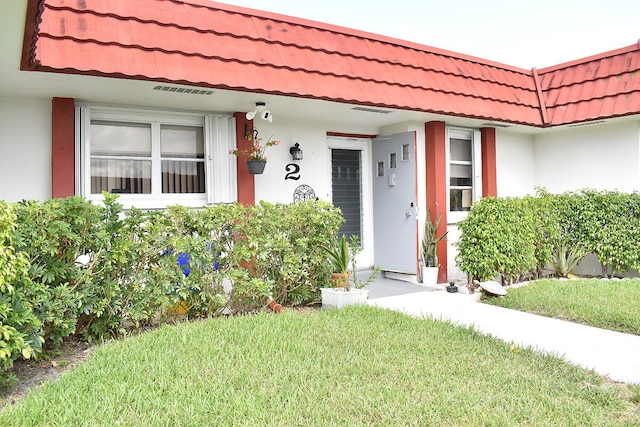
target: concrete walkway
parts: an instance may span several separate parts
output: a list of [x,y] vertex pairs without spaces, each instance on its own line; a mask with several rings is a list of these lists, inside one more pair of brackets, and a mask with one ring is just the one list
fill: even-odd
[[415,317],[429,317],[467,326],[472,326],[477,330],[514,344],[559,356],[571,363],[597,372],[615,381],[640,384],[640,336],[620,333],[489,305],[477,302],[470,295],[453,294],[420,285],[382,278],[379,278],[366,288],[370,289],[369,305],[377,306],[402,312]]

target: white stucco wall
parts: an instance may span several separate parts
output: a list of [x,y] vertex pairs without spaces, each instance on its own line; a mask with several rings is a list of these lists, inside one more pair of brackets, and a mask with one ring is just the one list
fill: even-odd
[[543,187],[554,194],[572,190],[587,188],[599,190],[614,190],[629,192],[640,189],[640,151],[639,120],[630,118],[599,124],[561,129],[535,136],[534,143],[535,185]]
[[[293,195],[296,188],[301,185],[307,185],[311,187],[319,199],[330,200],[329,164],[326,133],[327,127],[317,123],[306,123],[298,121],[288,121],[282,117],[271,123],[258,121],[254,123],[259,132],[259,136],[266,141],[270,136],[281,141],[280,145],[266,148],[267,165],[263,174],[255,176],[256,201],[264,200],[274,203],[293,203]],[[289,151],[296,142],[300,144],[303,154],[303,160],[294,162]],[[286,169],[289,164],[298,165],[300,169],[298,173],[294,173],[293,167]],[[299,179],[285,179],[290,172],[290,177],[299,177]]]
[[42,100],[0,97],[0,199],[12,202],[28,199],[47,200],[51,198],[51,100]]
[[496,167],[497,191],[498,197],[521,197],[529,194],[533,194],[535,183],[534,146],[534,139],[532,135],[508,132],[499,128],[496,132]]

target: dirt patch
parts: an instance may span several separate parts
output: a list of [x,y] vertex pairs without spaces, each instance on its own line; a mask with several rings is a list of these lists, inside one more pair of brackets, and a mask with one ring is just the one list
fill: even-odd
[[32,390],[36,389],[46,381],[58,378],[61,373],[72,368],[85,361],[97,345],[75,340],[68,340],[63,343],[59,349],[36,360],[18,360],[14,362],[14,367],[7,372],[15,375],[17,379],[16,384],[6,390],[3,390],[0,395],[0,409],[8,405],[13,405],[25,396]]

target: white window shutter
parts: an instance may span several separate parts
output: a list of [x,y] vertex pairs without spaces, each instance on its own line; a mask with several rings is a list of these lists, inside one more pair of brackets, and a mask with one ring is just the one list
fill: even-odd
[[224,116],[207,115],[205,118],[205,132],[206,136],[205,153],[206,158],[205,167],[205,171],[207,182],[206,191],[208,204],[219,203],[230,203],[237,200],[237,181],[236,160],[235,156],[229,154],[229,150],[235,149],[235,121],[234,117]]
[[473,186],[473,200],[476,201],[482,199],[482,167],[481,134],[480,130],[474,130],[473,133],[472,145],[473,149],[473,171],[474,175]]

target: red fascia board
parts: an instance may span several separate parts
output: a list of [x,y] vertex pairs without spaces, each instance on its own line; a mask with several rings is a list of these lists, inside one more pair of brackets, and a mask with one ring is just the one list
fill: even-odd
[[27,10],[25,20],[25,27],[20,67],[21,70],[28,70],[32,69],[35,55],[35,50],[39,31],[38,26],[40,22],[40,17],[44,6],[42,0],[28,0],[27,5]]

